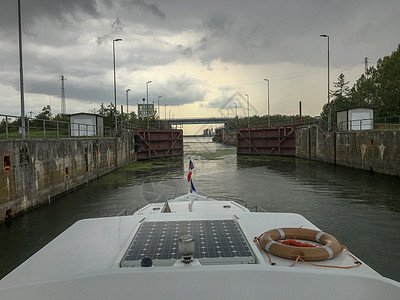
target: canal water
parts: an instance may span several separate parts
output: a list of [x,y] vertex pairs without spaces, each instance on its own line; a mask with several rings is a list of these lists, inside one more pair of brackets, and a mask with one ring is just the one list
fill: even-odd
[[196,189],[199,193],[219,199],[245,200],[249,207],[259,206],[270,212],[291,212],[301,214],[321,229],[336,236],[354,253],[382,275],[400,281],[400,178],[295,158],[263,157],[236,157],[234,147],[213,143],[210,138],[184,138],[184,157],[138,162],[92,182],[81,188],[39,208],[22,215],[6,223],[0,225],[0,279],[71,225],[80,219],[110,216],[114,216],[124,210],[130,213],[150,202],[160,201],[189,192],[189,187],[185,179],[189,156],[195,165],[193,178]]

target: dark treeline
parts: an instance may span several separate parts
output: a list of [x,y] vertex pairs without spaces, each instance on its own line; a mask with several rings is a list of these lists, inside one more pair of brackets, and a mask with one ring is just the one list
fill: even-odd
[[[348,82],[345,78],[345,76],[342,72],[334,84],[334,88],[331,92],[331,102],[332,112],[344,109],[359,107],[370,107],[375,108],[375,117],[378,118],[400,116],[400,44],[397,49],[390,55],[378,60],[376,67],[370,67],[365,74],[361,75],[351,89]],[[328,105],[324,104],[321,114],[322,119],[327,119],[328,111]],[[332,113],[333,121],[336,115]]]

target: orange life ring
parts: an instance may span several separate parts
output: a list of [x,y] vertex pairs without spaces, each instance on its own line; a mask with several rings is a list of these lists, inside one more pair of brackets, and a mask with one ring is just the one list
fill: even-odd
[[[259,239],[260,246],[267,251],[277,256],[295,260],[298,256],[307,261],[317,261],[330,259],[335,257],[342,252],[343,248],[342,244],[333,236],[324,232],[305,228],[279,228],[264,232]],[[302,240],[314,241],[322,244],[321,246],[313,247],[312,248],[291,246],[276,242],[277,240],[288,239],[286,238],[293,239],[294,238]]]

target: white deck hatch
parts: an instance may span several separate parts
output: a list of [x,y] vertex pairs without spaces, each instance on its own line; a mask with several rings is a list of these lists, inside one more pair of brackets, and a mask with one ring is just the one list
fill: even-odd
[[178,238],[185,234],[189,234],[193,236],[195,240],[195,251],[194,258],[198,259],[202,265],[209,264],[254,264],[255,260],[254,256],[236,220],[232,219],[226,220],[205,220],[185,221],[143,222],[140,226],[121,262],[121,267],[125,267],[140,266],[142,258],[146,256],[152,258],[154,266],[172,266],[178,258]]

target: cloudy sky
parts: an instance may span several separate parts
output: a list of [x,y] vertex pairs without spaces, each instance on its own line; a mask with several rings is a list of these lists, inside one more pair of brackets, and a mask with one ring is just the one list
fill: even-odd
[[[84,112],[99,108],[100,104],[113,102],[113,72],[112,39],[122,38],[122,42],[116,42],[117,105],[126,105],[125,90],[130,89],[129,97],[130,111],[146,94],[146,83],[149,79],[149,103],[156,102],[160,95],[161,117],[198,117],[228,115],[228,109],[232,117],[236,112],[233,103],[237,103],[239,116],[247,115],[245,92],[250,96],[251,114],[263,115],[267,113],[267,83],[264,78],[270,79],[270,114],[298,114],[298,100],[302,100],[303,114],[318,115],[327,98],[327,38],[321,38],[319,34],[329,34],[330,40],[331,83],[343,72],[351,84],[364,72],[364,60],[367,56],[370,65],[375,65],[377,60],[395,50],[400,42],[400,0],[245,0],[84,0],[21,0],[22,12],[25,97],[26,112],[39,113],[44,106],[50,104],[54,115],[60,112],[61,74],[66,77],[65,86],[67,113]],[[20,115],[17,0],[1,0],[0,21],[0,114]]]

